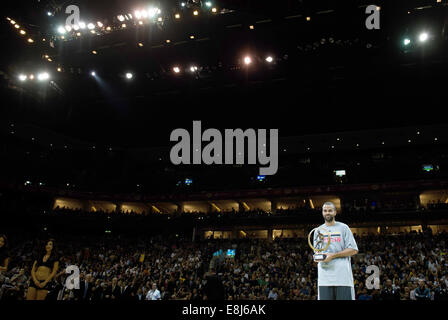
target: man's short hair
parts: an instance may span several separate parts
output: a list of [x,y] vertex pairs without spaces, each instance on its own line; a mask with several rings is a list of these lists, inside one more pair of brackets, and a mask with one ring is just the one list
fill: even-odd
[[334,203],[330,201],[326,202],[325,202],[322,207],[327,206],[332,206],[335,211],[337,212],[337,209]]

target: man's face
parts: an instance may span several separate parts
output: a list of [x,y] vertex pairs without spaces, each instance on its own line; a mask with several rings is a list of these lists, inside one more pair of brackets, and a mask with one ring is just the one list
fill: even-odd
[[326,222],[330,222],[334,221],[335,215],[336,217],[336,212],[333,206],[328,205],[324,205],[322,209],[322,214]]

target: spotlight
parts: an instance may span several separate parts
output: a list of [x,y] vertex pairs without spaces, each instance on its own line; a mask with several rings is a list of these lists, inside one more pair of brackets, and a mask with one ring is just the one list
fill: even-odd
[[79,26],[81,29],[85,29],[86,27],[86,26],[85,22],[79,22]]
[[166,43],[170,43],[171,42],[168,38],[166,41]]
[[57,70],[58,72],[62,72],[62,68],[60,67],[58,67]]
[[411,42],[411,40],[407,38],[405,40],[404,38],[403,44],[406,46],[410,44]]
[[25,81],[27,78],[27,76],[23,74],[20,74],[18,77],[20,81]]
[[191,35],[190,38],[191,39],[193,40],[195,38],[194,35]]
[[148,15],[151,19],[153,17],[157,14],[157,10],[159,9],[155,8],[150,8],[148,11]]
[[89,30],[93,30],[95,27],[95,25],[93,23],[89,23],[87,26]]
[[20,29],[20,25],[16,24],[14,27],[18,29],[19,27]]
[[196,10],[194,12],[193,10],[193,15],[197,16],[199,12]]
[[17,23],[13,20],[10,20],[10,23],[14,25]]
[[132,79],[133,78],[133,74],[129,72],[127,73],[125,74],[127,75],[125,75],[127,79]]
[[184,3],[183,1],[181,4],[182,7],[185,7],[186,5],[185,1]]
[[268,56],[265,60],[269,63],[271,63],[273,60],[274,59],[270,56]]
[[101,27],[99,28],[103,27],[103,23],[99,21],[97,23],[98,27]]
[[122,26],[121,24],[122,28],[126,28],[126,24],[122,24]]
[[111,27],[109,25],[106,29],[107,31],[111,31]]
[[143,47],[144,46],[143,43],[139,42],[141,43],[138,43],[139,48],[140,47]]
[[78,25],[74,25],[73,28],[73,30],[78,31],[79,30],[79,26]]
[[93,49],[92,54],[96,55],[97,53],[98,52],[94,50]]
[[419,37],[420,42],[424,42],[427,41],[428,37],[428,33],[424,32],[420,34]]
[[29,43],[34,43],[34,40],[30,38],[27,40]]
[[68,25],[66,25],[65,28],[67,32],[69,32],[73,29]]
[[306,21],[310,21],[311,19],[312,18],[308,16],[307,18],[306,16]]
[[20,30],[20,34],[24,35],[27,33],[23,30]]
[[48,16],[52,16],[52,14],[49,10],[47,13]]
[[244,63],[247,65],[248,65],[252,63],[252,59],[248,56],[247,55],[244,59]]
[[162,17],[158,17],[158,22],[162,22],[163,20],[163,18]]
[[65,34],[66,31],[64,27],[63,26],[59,26],[61,27],[57,27],[59,28],[57,29],[60,34]]
[[76,35],[79,37],[80,35],[81,37],[81,33],[79,31]]
[[95,34],[95,30],[90,30],[91,34]]
[[254,26],[252,25],[251,25],[248,27],[252,30],[254,30]]
[[143,25],[143,21],[139,21],[139,25]]
[[180,19],[180,14],[176,13],[178,14],[175,14],[175,19]]
[[205,4],[207,7],[211,7],[212,3],[210,1],[206,1],[208,2],[205,2]]
[[33,74],[32,74],[29,76],[30,80],[34,80],[34,78],[35,78]]
[[198,69],[198,67],[196,66],[191,66],[190,69],[191,72],[196,72]]
[[139,19],[142,17],[142,13],[138,10],[136,10],[135,12],[135,16],[138,20]]
[[123,22],[125,19],[123,15],[119,15],[118,17],[117,15],[118,20],[121,22]]
[[49,74],[47,72],[43,72],[43,73],[38,74],[38,80],[41,81],[48,80],[49,78]]
[[213,8],[210,10],[214,13],[218,12],[217,11],[217,8]]
[[96,72],[94,71],[93,71],[89,74],[91,74],[91,76],[95,77],[96,76]]
[[174,67],[173,70],[175,73],[179,73],[180,72],[180,68],[178,67]]

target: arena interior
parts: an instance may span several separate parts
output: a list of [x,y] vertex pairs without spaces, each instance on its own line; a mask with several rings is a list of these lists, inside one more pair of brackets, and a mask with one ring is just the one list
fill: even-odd
[[[356,300],[448,300],[448,124],[443,113],[447,99],[448,0],[375,1],[381,16],[381,29],[369,30],[366,26],[368,0],[199,1],[72,1],[79,8],[82,21],[73,28],[64,26],[68,3],[61,0],[17,1],[2,13],[0,84],[3,103],[0,108],[0,300],[101,301],[174,300],[318,300],[317,269],[307,239],[310,231],[323,223],[322,205],[331,201],[337,209],[336,220],[349,225],[360,251],[351,258]],[[192,132],[193,121],[199,121],[206,128],[278,129],[278,169],[275,175],[260,175],[260,164],[172,164],[170,132],[179,127]],[[80,288],[67,288],[67,266],[79,267]],[[379,267],[379,284],[371,288],[369,265]],[[34,265],[48,250],[53,253],[44,271]],[[35,278],[46,272],[52,279],[38,285]]]

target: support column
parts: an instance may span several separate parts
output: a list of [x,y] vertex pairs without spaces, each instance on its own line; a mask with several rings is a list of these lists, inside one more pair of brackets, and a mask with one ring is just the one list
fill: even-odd
[[271,205],[271,212],[274,214],[278,213],[277,212],[277,206],[278,202],[277,199],[270,199]]

